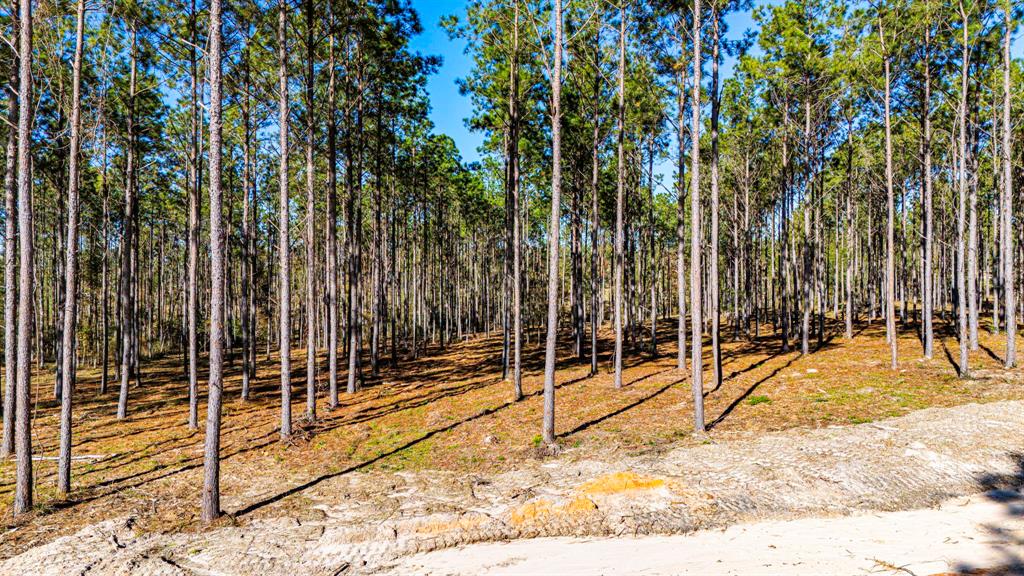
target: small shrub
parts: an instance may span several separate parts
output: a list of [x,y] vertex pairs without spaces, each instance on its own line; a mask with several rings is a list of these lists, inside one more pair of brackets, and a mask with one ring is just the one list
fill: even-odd
[[752,406],[760,404],[764,404],[771,403],[771,399],[769,397],[762,395],[756,395],[748,398],[747,403]]

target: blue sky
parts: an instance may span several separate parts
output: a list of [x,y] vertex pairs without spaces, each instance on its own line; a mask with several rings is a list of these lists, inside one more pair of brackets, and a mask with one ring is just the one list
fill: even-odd
[[[469,55],[465,54],[465,42],[450,40],[446,32],[438,26],[439,19],[445,15],[455,14],[460,16],[465,12],[466,0],[412,0],[413,7],[418,11],[425,32],[412,40],[413,48],[427,54],[441,55],[445,61],[437,74],[429,78],[427,88],[430,94],[432,106],[431,117],[438,133],[445,133],[452,137],[460,150],[465,161],[478,160],[480,156],[477,150],[483,139],[481,134],[471,132],[465,127],[464,119],[471,114],[471,103],[468,97],[460,96],[456,81],[467,75],[472,65]],[[746,30],[756,28],[749,10],[727,14],[728,38],[739,39]],[[1024,48],[1019,28],[1012,42],[1012,52],[1015,58],[1024,57]],[[726,58],[723,64],[723,75],[728,78],[735,62],[733,58]],[[780,0],[757,0],[754,4],[763,4]]]
[[[438,73],[429,78],[427,88],[431,98],[432,107],[431,116],[438,133],[445,133],[452,137],[467,162],[479,159],[477,149],[483,141],[482,134],[468,131],[463,120],[471,114],[470,98],[460,95],[456,82],[460,78],[465,77],[471,69],[472,63],[469,55],[465,54],[465,43],[461,41],[452,41],[438,25],[439,19],[443,16],[452,14],[461,15],[465,12],[466,0],[413,0],[412,4],[419,14],[425,32],[412,40],[413,48],[425,54],[441,55],[445,61]],[[742,37],[743,31],[754,26],[749,12],[729,14],[727,20],[729,27],[729,37],[737,38]],[[731,69],[733,62],[729,59],[723,63],[726,76]]]
[[413,48],[425,54],[441,55],[445,61],[438,73],[429,78],[428,85],[432,108],[431,117],[436,126],[436,132],[447,134],[454,139],[462,154],[464,160],[471,161],[478,159],[479,155],[476,150],[483,141],[482,134],[469,132],[463,120],[472,112],[469,97],[460,96],[456,80],[466,76],[472,67],[471,59],[464,51],[466,46],[464,42],[450,40],[446,32],[437,25],[442,16],[453,14],[462,15],[465,10],[466,0],[413,0],[412,4],[419,14],[425,32],[412,40]]

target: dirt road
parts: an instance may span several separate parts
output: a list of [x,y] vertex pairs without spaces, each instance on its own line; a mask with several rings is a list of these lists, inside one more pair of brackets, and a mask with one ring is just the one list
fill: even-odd
[[495,576],[557,574],[561,576],[611,574],[676,575],[775,575],[798,576],[882,574],[924,575],[965,572],[982,568],[1009,568],[1020,570],[1024,567],[1024,502],[1018,492],[991,492],[984,495],[950,500],[937,508],[913,511],[877,513],[837,518],[821,518],[737,524],[724,530],[705,530],[688,535],[585,539],[575,538],[549,538],[473,545],[407,557],[389,571],[396,575],[480,575]]

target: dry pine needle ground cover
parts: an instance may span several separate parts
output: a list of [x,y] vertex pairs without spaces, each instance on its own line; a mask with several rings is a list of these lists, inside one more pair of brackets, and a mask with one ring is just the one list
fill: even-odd
[[[710,440],[692,437],[692,406],[688,377],[675,369],[675,322],[661,322],[659,358],[637,350],[626,358],[623,389],[615,391],[609,367],[610,333],[602,335],[601,372],[588,378],[589,361],[574,362],[567,348],[560,351],[556,421],[564,458],[614,459],[617,454],[655,453],[672,446],[789,428],[855,424],[890,417],[927,407],[1024,398],[1019,372],[1000,368],[1005,339],[982,330],[980,350],[970,355],[975,378],[961,382],[955,376],[956,339],[946,330],[937,335],[935,359],[923,360],[915,329],[908,327],[899,333],[900,370],[890,371],[883,324],[862,325],[851,341],[837,334],[805,358],[795,351],[782,355],[777,337],[731,341],[729,329],[723,330],[723,384],[715,388],[706,369],[705,404]],[[511,402],[511,383],[499,380],[500,334],[463,342],[387,369],[356,395],[343,395],[338,410],[326,409],[326,361],[321,357],[319,418],[315,423],[303,422],[305,374],[299,369],[293,375],[296,434],[289,442],[279,442],[279,369],[274,357],[261,356],[250,402],[239,401],[240,379],[238,358],[228,369],[222,443],[222,490],[229,523],[303,509],[302,488],[341,474],[370,469],[393,471],[441,469],[471,472],[507,470],[544,455],[538,450],[542,391],[542,350],[532,341],[525,349],[524,401]],[[0,542],[0,557],[6,557],[103,519],[131,515],[141,530],[168,531],[196,529],[202,466],[202,432],[187,430],[187,382],[178,356],[144,362],[140,386],[131,388],[128,420],[116,422],[116,390],[98,396],[98,371],[81,371],[74,414],[75,454],[95,457],[73,461],[73,499],[62,503],[54,495],[59,407],[51,398],[52,373],[35,377],[34,437],[37,513],[13,522],[10,511],[14,478],[13,460],[0,463],[0,505],[7,528]],[[294,349],[294,366],[303,365],[304,350]]]

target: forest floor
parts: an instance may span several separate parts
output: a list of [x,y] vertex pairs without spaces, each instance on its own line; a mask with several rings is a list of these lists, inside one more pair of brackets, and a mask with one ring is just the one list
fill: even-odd
[[[297,434],[286,444],[278,440],[279,403],[277,363],[261,355],[251,401],[239,401],[238,359],[228,372],[222,446],[222,504],[229,516],[214,529],[200,529],[197,518],[202,466],[202,432],[187,430],[187,390],[179,356],[145,362],[140,387],[132,387],[128,420],[115,421],[116,393],[99,396],[97,371],[82,370],[76,395],[75,454],[92,457],[73,462],[73,498],[65,502],[54,499],[57,405],[48,397],[53,375],[38,375],[34,424],[37,511],[26,519],[10,520],[14,463],[0,463],[0,501],[7,530],[0,540],[0,558],[29,561],[60,537],[98,540],[99,547],[75,546],[90,565],[122,548],[144,546],[144,558],[156,557],[170,573],[189,573],[180,556],[211,554],[266,573],[288,573],[296,567],[272,561],[293,555],[284,543],[324,539],[325,521],[335,520],[334,550],[348,563],[363,557],[366,569],[383,567],[396,553],[523,536],[683,532],[754,517],[930,505],[942,498],[979,491],[983,478],[1020,478],[1002,432],[1024,427],[1022,374],[1001,369],[1002,338],[981,331],[981,350],[971,355],[973,379],[955,378],[955,337],[941,333],[933,360],[922,360],[916,334],[910,327],[900,333],[900,370],[890,371],[883,324],[862,325],[852,341],[834,336],[808,356],[779,352],[778,338],[723,342],[723,384],[704,391],[709,437],[694,438],[688,377],[675,370],[674,322],[663,322],[658,358],[639,352],[627,357],[623,389],[614,390],[606,351],[599,375],[588,379],[589,363],[573,363],[569,349],[560,350],[556,428],[562,452],[552,457],[539,444],[543,350],[533,341],[525,349],[524,401],[511,402],[511,384],[499,379],[500,336],[475,338],[381,370],[381,375],[330,412],[322,401],[316,423],[302,423],[305,377],[301,369],[293,373]],[[259,562],[217,551],[207,538],[222,530],[244,541],[257,526],[261,535]],[[926,462],[952,461],[935,476],[913,476],[888,489],[892,460],[907,459],[908,449]],[[858,475],[851,492],[838,495],[818,486],[849,483],[833,476],[859,462],[876,462],[878,470]],[[654,490],[641,505],[617,500],[620,491]],[[753,482],[788,487],[789,496],[772,496],[768,486],[751,493]],[[844,453],[845,430],[857,430],[848,453]],[[317,379],[323,399],[326,368],[322,361]],[[294,350],[293,366],[303,367],[304,350]],[[704,500],[713,501],[715,514],[702,513]],[[603,334],[602,350],[611,350],[610,334]],[[171,557],[152,552],[176,547]],[[922,409],[961,406],[949,412]]]

